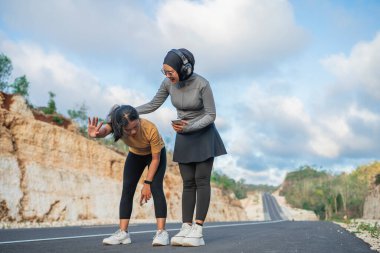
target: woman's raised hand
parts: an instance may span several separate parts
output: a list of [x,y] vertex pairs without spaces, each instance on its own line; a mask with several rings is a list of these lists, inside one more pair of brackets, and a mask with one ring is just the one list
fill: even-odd
[[93,138],[97,137],[100,132],[100,130],[103,124],[103,122],[102,120],[98,126],[98,117],[94,117],[93,116],[92,121],[90,117],[88,117],[88,133],[89,137],[93,137]]

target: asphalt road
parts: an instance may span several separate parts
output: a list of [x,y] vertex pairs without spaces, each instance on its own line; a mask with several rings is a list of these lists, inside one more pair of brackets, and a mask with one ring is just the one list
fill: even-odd
[[[152,247],[151,243],[155,230],[155,224],[138,224],[130,226],[132,245],[102,246],[102,239],[117,230],[117,225],[50,228],[28,229],[6,229],[0,230],[0,253],[26,252],[31,253],[51,252],[58,253],[64,253],[89,252],[93,253],[104,252],[132,252],[136,253],[149,252],[195,252],[220,253],[224,252],[249,253],[297,253],[301,252],[310,253],[362,253],[373,252],[367,244],[339,226],[331,222],[293,221],[285,220],[281,210],[274,198],[268,194],[263,194],[264,209],[268,220],[259,222],[238,222],[206,223],[204,229],[204,234],[206,246],[198,247],[176,247],[172,246]],[[170,236],[176,234],[181,224],[170,223],[166,225]]]
[[263,193],[262,195],[264,214],[265,220],[287,220],[287,219],[276,200],[271,194],[267,193]]

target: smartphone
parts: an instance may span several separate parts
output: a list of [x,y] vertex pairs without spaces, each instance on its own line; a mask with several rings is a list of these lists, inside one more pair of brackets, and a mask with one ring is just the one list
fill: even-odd
[[177,120],[172,120],[173,125],[174,124],[181,125],[182,124],[182,120],[180,119],[175,119]]

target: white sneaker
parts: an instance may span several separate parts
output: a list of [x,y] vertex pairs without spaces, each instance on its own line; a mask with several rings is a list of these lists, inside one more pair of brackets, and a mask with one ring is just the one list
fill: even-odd
[[165,246],[169,244],[169,235],[167,231],[165,230],[157,230],[157,231],[153,239],[152,245],[155,246]]
[[203,237],[203,232],[202,234],[203,227],[197,224],[194,224],[191,229],[190,233],[187,234],[183,240],[182,243],[183,246],[200,246],[205,245],[205,243]]
[[190,233],[192,226],[186,223],[183,223],[181,228],[180,232],[175,235],[171,240],[171,245],[176,246],[182,246],[182,242],[186,235]]
[[110,245],[126,244],[130,244],[131,243],[131,239],[130,238],[129,233],[126,232],[119,229],[113,234],[109,237],[103,239],[103,244]]

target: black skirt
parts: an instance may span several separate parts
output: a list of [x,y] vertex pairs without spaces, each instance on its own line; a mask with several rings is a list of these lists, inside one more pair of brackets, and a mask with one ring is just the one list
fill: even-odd
[[212,157],[216,157],[222,155],[227,154],[225,147],[221,138],[216,128],[214,122],[208,126],[204,128],[194,132],[188,133],[177,133],[176,135],[173,158],[173,161],[180,163],[202,162]]

